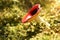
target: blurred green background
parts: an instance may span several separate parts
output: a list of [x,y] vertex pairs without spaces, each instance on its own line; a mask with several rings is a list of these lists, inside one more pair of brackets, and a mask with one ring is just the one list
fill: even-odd
[[[60,40],[60,0],[0,0],[0,40]],[[30,22],[24,23],[24,25],[21,21],[23,17],[33,5],[35,5],[36,4],[40,4],[42,9],[39,15],[40,16],[44,18],[47,22],[49,22],[51,26],[50,25],[50,29],[47,29],[45,25],[42,23],[38,23],[34,20]]]

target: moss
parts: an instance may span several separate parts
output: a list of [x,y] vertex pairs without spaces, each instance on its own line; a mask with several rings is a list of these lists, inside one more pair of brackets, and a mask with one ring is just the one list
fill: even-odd
[[[0,40],[55,40],[53,39],[57,40],[60,40],[60,33],[59,35],[60,31],[60,20],[59,22],[60,18],[60,1],[58,0],[37,0],[39,1],[35,0],[0,0]],[[37,4],[38,2],[40,4],[42,9],[39,15],[44,18],[48,23],[49,21],[50,25],[51,25],[50,30],[45,27],[44,24],[40,23],[41,24],[38,23],[34,20],[30,22],[24,23],[21,22],[21,21],[23,17],[27,12],[33,5]]]

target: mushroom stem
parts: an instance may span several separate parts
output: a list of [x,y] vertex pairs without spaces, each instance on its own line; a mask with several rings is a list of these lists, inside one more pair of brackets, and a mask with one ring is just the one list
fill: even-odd
[[42,23],[41,22],[46,25],[47,28],[50,29],[50,24],[41,17],[39,16],[38,15],[35,19],[38,23]]

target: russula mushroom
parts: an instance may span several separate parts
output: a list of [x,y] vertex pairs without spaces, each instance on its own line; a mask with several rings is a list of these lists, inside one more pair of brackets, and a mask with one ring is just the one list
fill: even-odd
[[50,26],[50,24],[43,19],[43,18],[38,15],[41,9],[40,6],[40,4],[37,4],[33,6],[23,18],[22,21],[22,23],[31,22],[29,21],[35,20],[40,23],[41,22],[43,22],[46,26]]

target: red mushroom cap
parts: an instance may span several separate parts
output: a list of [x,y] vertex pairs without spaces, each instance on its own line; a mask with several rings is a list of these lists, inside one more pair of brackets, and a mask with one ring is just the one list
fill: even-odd
[[37,4],[33,6],[24,17],[23,16],[22,23],[28,22],[27,21],[32,19],[39,14],[40,8],[40,4]]

